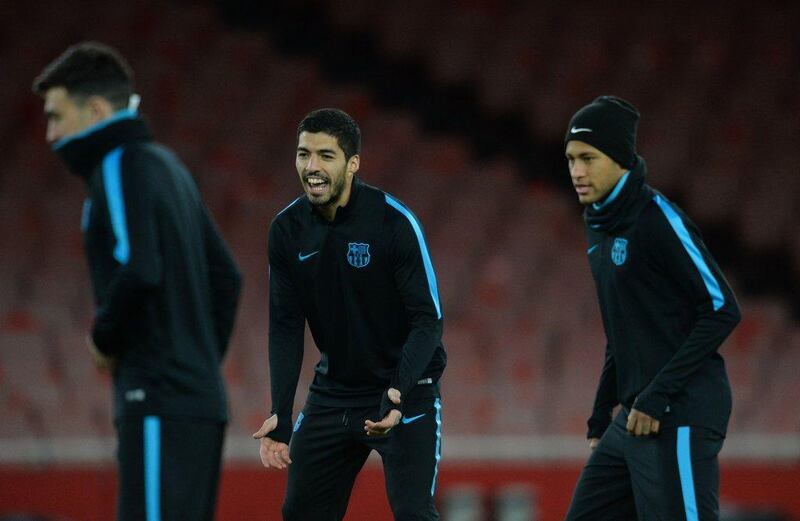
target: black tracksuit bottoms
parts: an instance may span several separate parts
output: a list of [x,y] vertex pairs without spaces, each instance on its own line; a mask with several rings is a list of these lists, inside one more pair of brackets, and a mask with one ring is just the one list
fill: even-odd
[[606,431],[590,457],[580,476],[566,520],[573,521],[717,521],[719,517],[719,475],[718,454],[722,447],[724,436],[712,430],[693,426],[681,426],[663,429],[655,436],[633,437],[626,431],[627,411],[623,408]]
[[344,518],[355,479],[373,449],[382,457],[388,498],[395,519],[399,521],[428,521],[440,519],[434,504],[434,498],[441,448],[441,406],[439,398],[426,398],[404,402],[404,416],[401,422],[384,437],[368,437],[364,430],[365,419],[377,421],[378,406],[357,408],[326,407],[307,403],[295,424],[291,442],[287,489],[283,510],[284,521],[338,521]]
[[218,488],[225,423],[216,421],[188,418],[146,416],[142,417],[127,417],[117,421],[118,443],[117,453],[119,477],[117,512],[117,521],[210,521],[214,519]]

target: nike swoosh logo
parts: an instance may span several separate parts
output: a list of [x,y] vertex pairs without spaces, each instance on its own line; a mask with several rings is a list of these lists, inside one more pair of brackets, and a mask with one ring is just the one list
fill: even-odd
[[421,414],[416,416],[410,417],[403,417],[402,419],[402,423],[405,424],[409,424],[425,416],[425,414]]
[[572,127],[571,129],[571,133],[589,132],[593,132],[593,130],[589,128],[582,128]]
[[303,253],[298,253],[298,258],[300,262],[303,262],[318,253],[319,253],[319,250],[313,252],[306,255],[301,254]]
[[592,253],[598,246],[598,244],[596,244],[592,246],[587,250],[587,255]]

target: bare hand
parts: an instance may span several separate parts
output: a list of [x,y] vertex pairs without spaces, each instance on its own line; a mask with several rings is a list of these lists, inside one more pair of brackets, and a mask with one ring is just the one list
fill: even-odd
[[589,438],[589,447],[591,450],[595,450],[598,445],[600,441],[600,438]]
[[658,434],[660,426],[660,421],[634,408],[632,408],[628,416],[626,429],[632,436],[646,436]]
[[96,367],[99,371],[111,373],[117,368],[117,360],[113,357],[105,355],[97,348],[91,336],[87,336],[86,341]]
[[257,432],[252,435],[254,439],[260,439],[260,447],[259,451],[262,464],[267,468],[285,469],[291,462],[289,455],[289,446],[285,443],[280,442],[267,437],[268,433],[274,431],[278,424],[278,420],[277,415],[273,415],[264,421],[261,428]]
[[[385,417],[378,422],[373,422],[370,420],[366,420],[364,429],[368,436],[382,436],[388,434],[388,432],[400,422],[403,413],[396,409],[391,409]],[[387,393],[391,402],[397,405],[401,404],[401,393],[396,389],[390,388]]]

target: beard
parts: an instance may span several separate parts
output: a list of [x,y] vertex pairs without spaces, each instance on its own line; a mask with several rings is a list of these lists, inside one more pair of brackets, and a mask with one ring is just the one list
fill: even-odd
[[307,195],[310,203],[315,206],[325,207],[326,206],[335,206],[340,201],[344,188],[346,176],[343,171],[341,175],[337,175],[332,179],[329,180],[329,189],[328,193],[320,196],[313,195],[307,192]]

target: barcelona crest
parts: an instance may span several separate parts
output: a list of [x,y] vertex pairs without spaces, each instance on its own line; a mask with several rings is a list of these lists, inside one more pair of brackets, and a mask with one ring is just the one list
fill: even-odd
[[623,238],[615,238],[612,248],[611,253],[611,258],[615,265],[620,266],[626,261],[627,255],[627,250],[628,240]]
[[357,268],[365,268],[370,262],[369,244],[361,243],[349,243],[348,248],[347,259],[349,264]]

